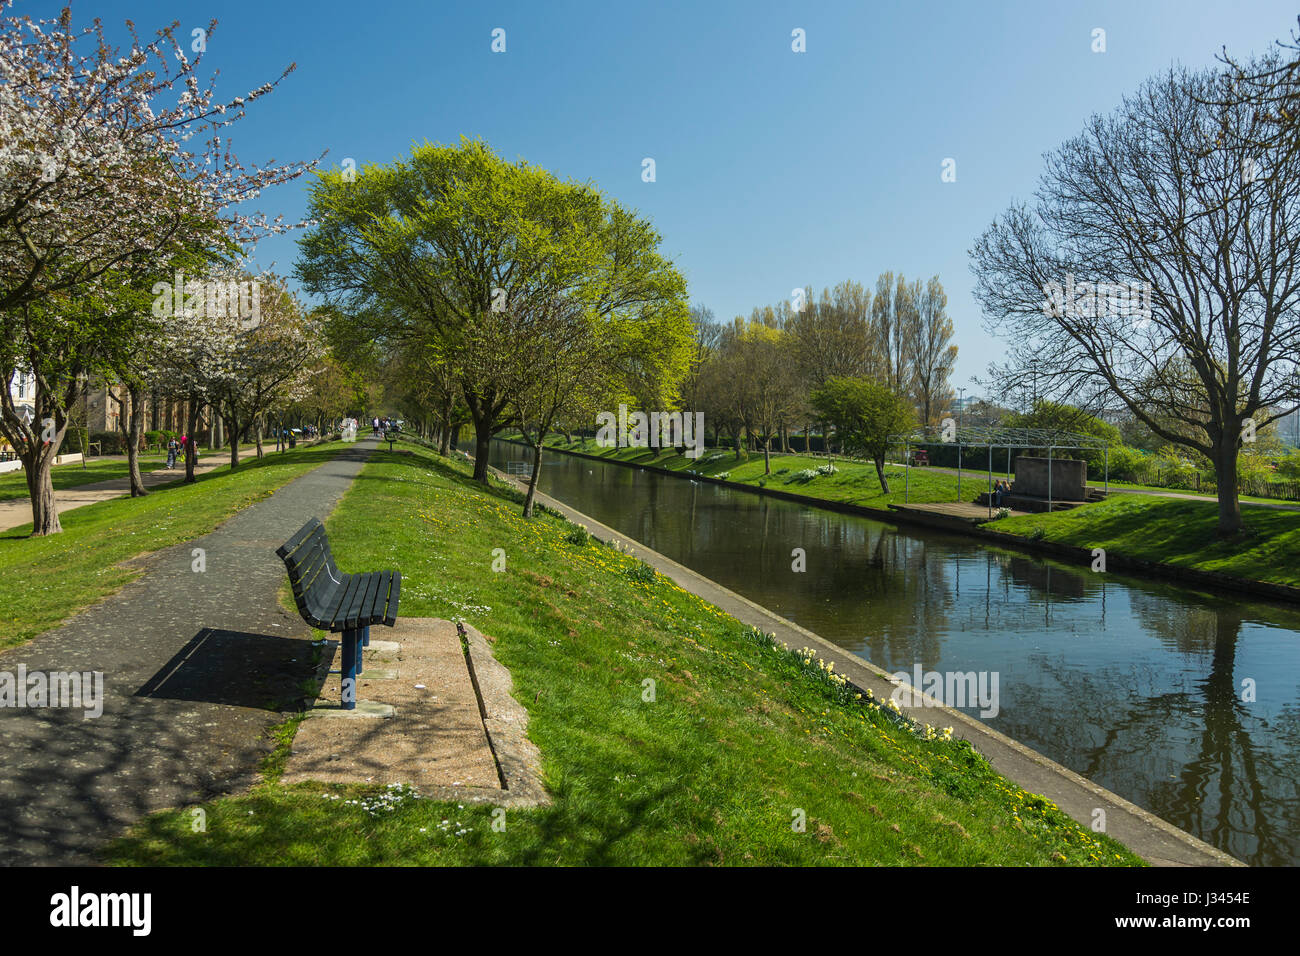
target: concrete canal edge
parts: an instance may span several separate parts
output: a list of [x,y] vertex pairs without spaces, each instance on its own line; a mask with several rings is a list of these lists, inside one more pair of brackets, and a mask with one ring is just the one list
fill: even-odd
[[[1044,540],[1036,541],[1027,537],[985,528],[965,520],[915,511],[878,509],[699,475],[692,475],[658,466],[605,457],[547,445],[547,450],[593,461],[652,472],[670,477],[695,481],[892,524],[924,527],[940,532],[979,538],[1005,549],[1043,555],[1089,567],[1094,559],[1091,548]],[[1269,583],[1217,572],[1206,571],[1130,557],[1109,551],[1106,556],[1108,568],[1174,581],[1190,587],[1205,588],[1300,604],[1300,587]],[[513,439],[497,439],[531,450],[530,446]]]
[[[1083,826],[1092,827],[1095,810],[1105,810],[1106,832],[1153,866],[1245,866],[1235,858],[969,716],[918,692],[922,705],[902,707],[904,713],[926,724],[952,727],[954,736],[968,740],[1000,773],[1027,791],[1042,795]],[[564,515],[602,540],[624,542],[625,551],[641,559],[685,589],[741,621],[771,634],[792,648],[811,647],[864,694],[869,690],[878,698],[886,700],[900,683],[879,667],[730,590],[550,496],[537,491],[537,501]],[[492,468],[493,473],[523,492],[526,483]]]

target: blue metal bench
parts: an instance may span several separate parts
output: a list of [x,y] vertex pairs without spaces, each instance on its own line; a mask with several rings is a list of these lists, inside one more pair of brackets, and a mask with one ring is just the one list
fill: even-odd
[[362,648],[369,645],[369,627],[378,624],[393,626],[397,619],[401,579],[400,572],[388,571],[353,574],[340,572],[333,558],[325,530],[319,519],[313,518],[275,552],[286,564],[298,611],[310,626],[331,632],[342,632],[342,708],[355,710],[357,678],[361,669]]

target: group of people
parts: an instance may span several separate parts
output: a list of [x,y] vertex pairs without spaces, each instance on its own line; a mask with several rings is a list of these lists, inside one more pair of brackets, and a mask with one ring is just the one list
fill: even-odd
[[1011,484],[1005,479],[1000,479],[995,482],[993,491],[994,501],[994,507],[1001,507],[1003,497],[1011,493]]
[[397,421],[386,417],[372,417],[372,432],[374,436],[378,436],[391,430],[399,430]]
[[198,446],[197,441],[187,435],[183,435],[178,439],[173,436],[168,442],[166,447],[167,453],[167,469],[176,467],[178,456],[185,452],[187,447],[191,448],[196,462],[198,458]]

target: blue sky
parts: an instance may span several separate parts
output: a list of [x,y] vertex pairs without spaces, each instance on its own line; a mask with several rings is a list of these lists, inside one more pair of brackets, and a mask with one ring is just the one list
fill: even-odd
[[[218,18],[204,63],[221,72],[218,92],[238,96],[296,62],[299,69],[233,129],[235,150],[243,161],[310,159],[328,149],[324,163],[390,161],[418,141],[455,142],[463,135],[484,138],[502,155],[539,164],[564,177],[591,182],[653,219],[671,256],[688,279],[692,302],[707,304],[722,320],[789,296],[795,286],[821,288],[850,277],[869,285],[887,268],[918,278],[938,274],[948,291],[959,354],[955,385],[967,385],[1001,354],[1002,343],[984,333],[966,256],[977,235],[1014,199],[1030,198],[1046,152],[1079,131],[1089,114],[1110,110],[1145,78],[1172,65],[1207,66],[1224,45],[1234,54],[1260,53],[1295,24],[1296,8],[1283,2],[969,3],[552,2],[494,3],[243,0],[216,3],[109,0],[72,4],[76,23],[101,15],[115,37],[129,16],[143,32],[179,19],[183,35]],[[267,214],[300,220],[305,213],[305,182],[271,189],[257,204]],[[297,252],[293,238],[275,237],[261,242],[254,259],[288,273]],[[14,12],[50,16],[63,4],[19,1]],[[1106,53],[1092,53],[1092,30],[1106,30]],[[642,182],[642,159],[655,159],[657,182]],[[956,159],[956,182],[941,182],[943,159]],[[506,53],[491,52],[492,31],[506,30]],[[795,27],[806,31],[806,53],[790,49]]]

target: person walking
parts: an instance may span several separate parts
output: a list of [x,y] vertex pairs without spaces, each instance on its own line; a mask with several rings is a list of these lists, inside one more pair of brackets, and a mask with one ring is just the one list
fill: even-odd
[[177,456],[181,446],[174,436],[169,439],[167,446],[167,469],[174,469],[176,465]]

